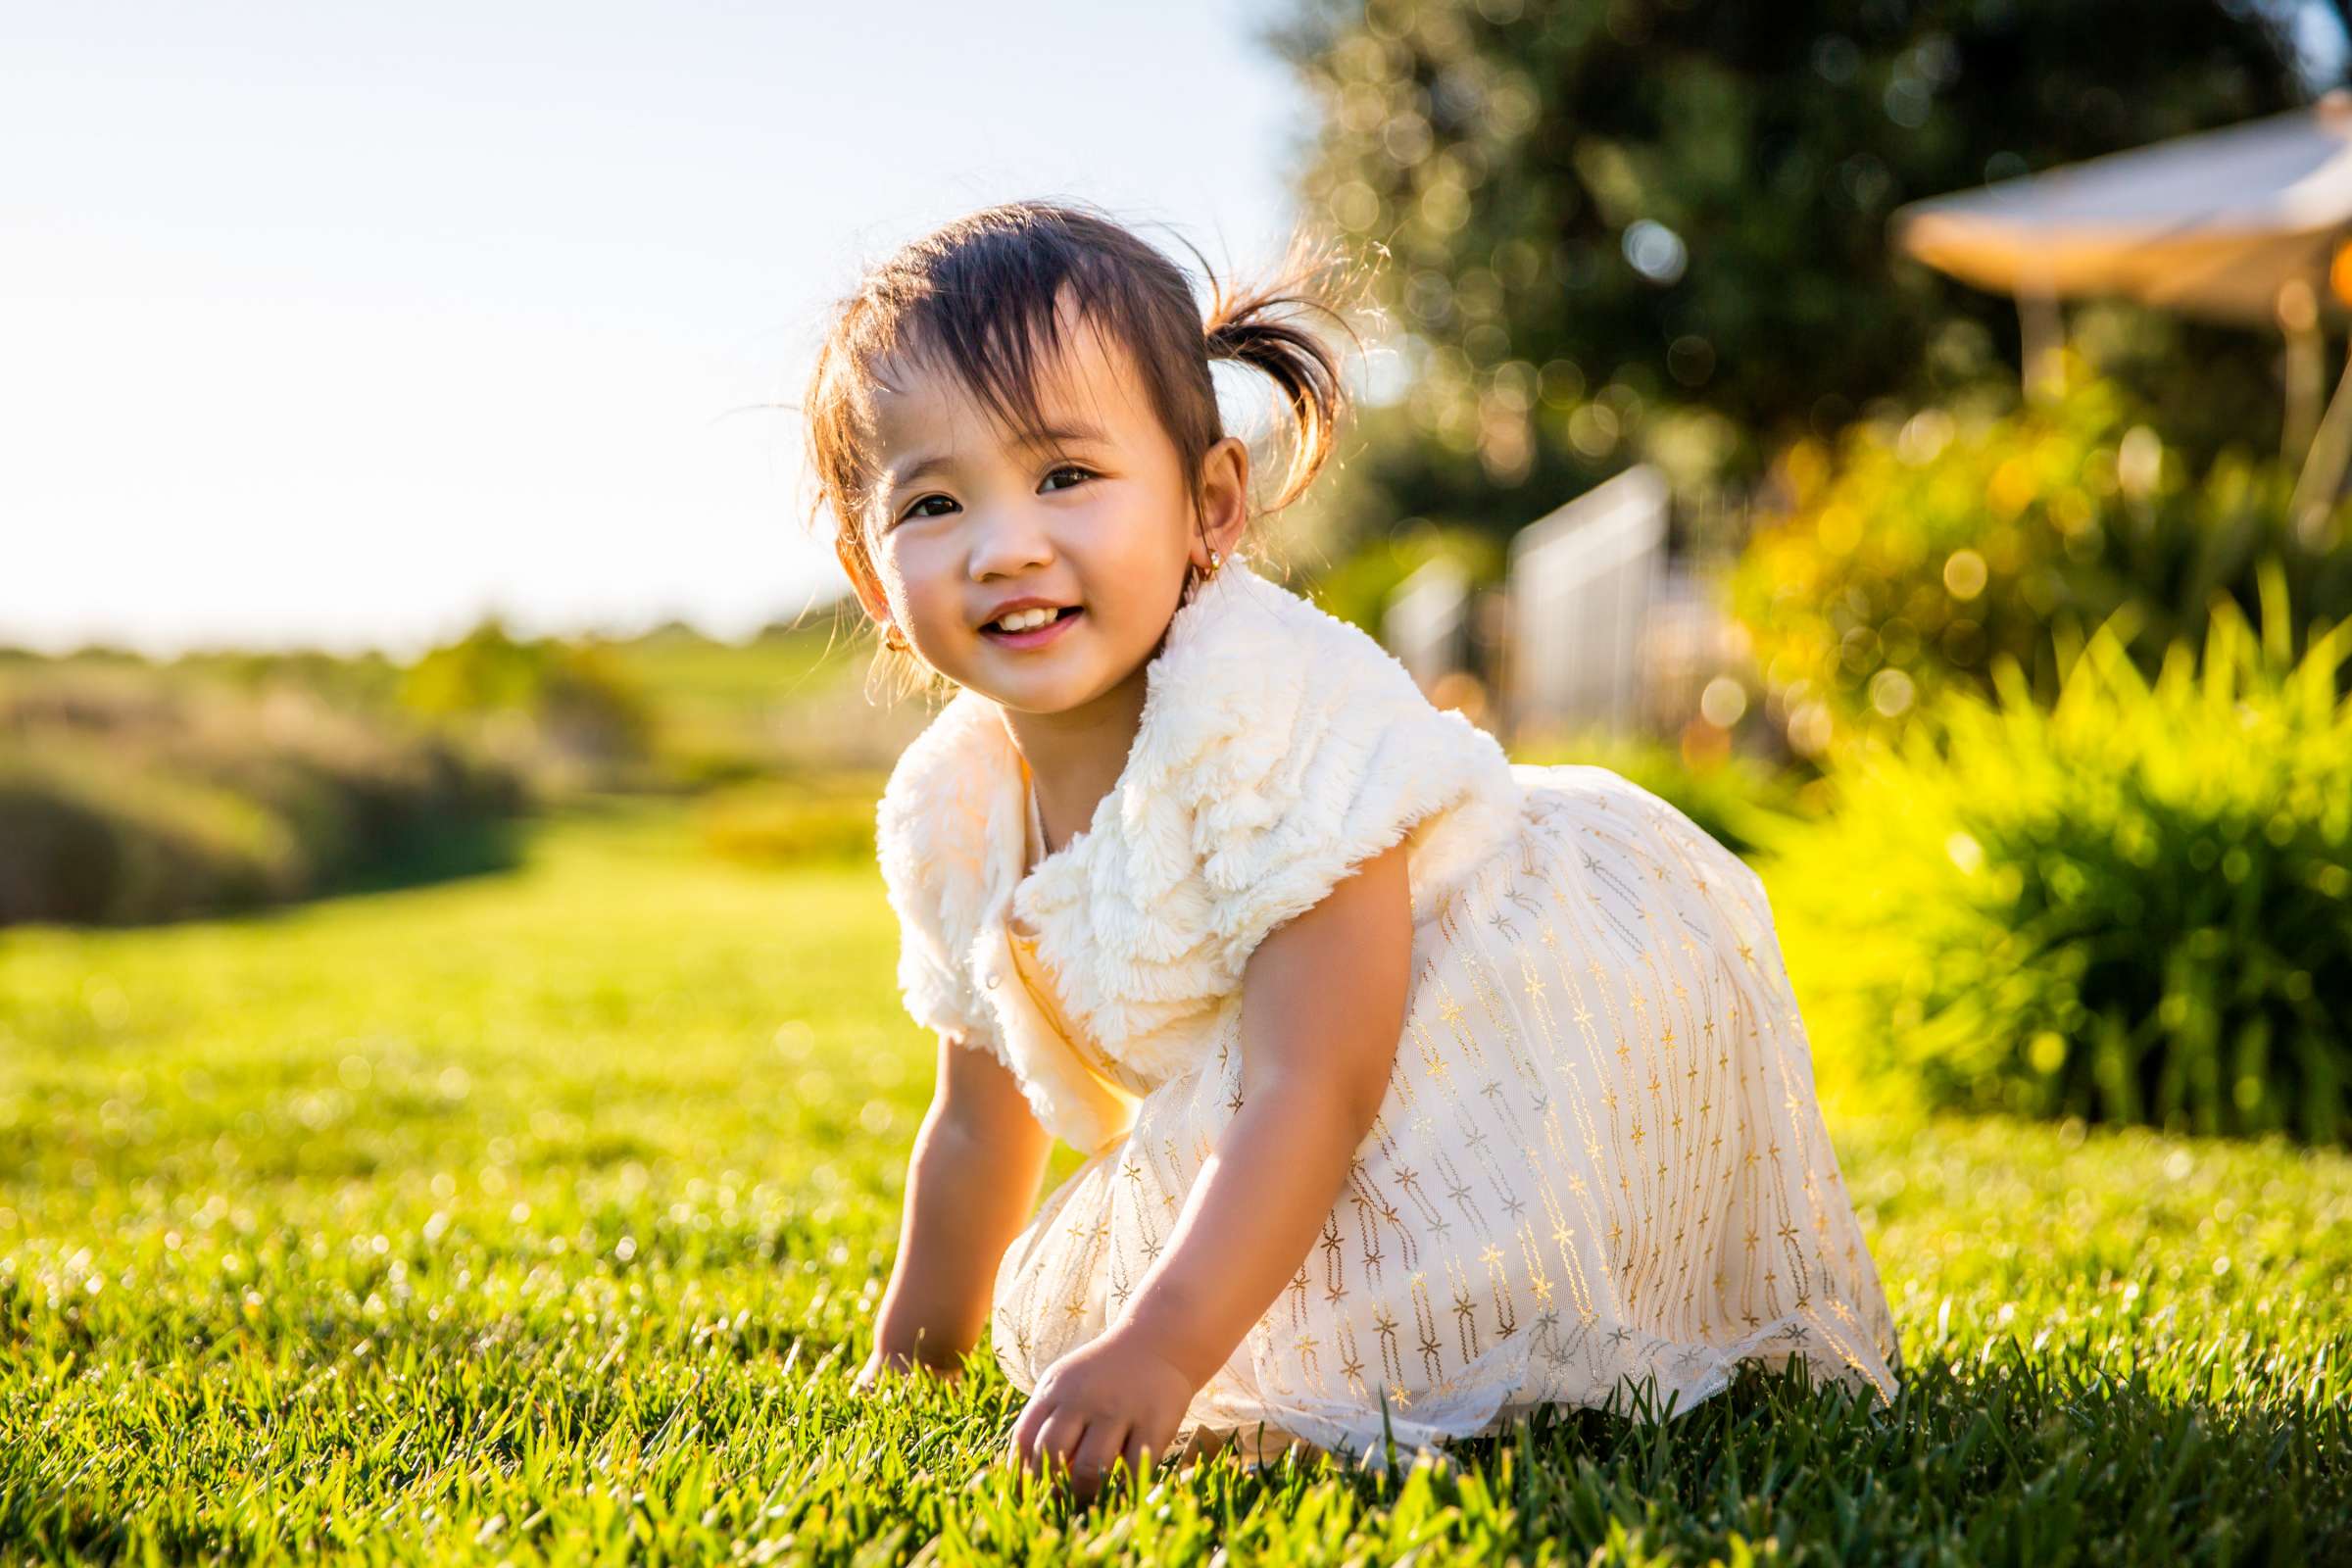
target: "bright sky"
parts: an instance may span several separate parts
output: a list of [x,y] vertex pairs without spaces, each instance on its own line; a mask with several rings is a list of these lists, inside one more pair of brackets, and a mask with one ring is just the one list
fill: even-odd
[[95,638],[165,653],[195,645],[422,648],[495,608],[523,629],[632,629],[678,614],[719,635],[742,635],[842,580],[801,522],[800,429],[790,413],[748,406],[797,400],[825,308],[863,263],[962,211],[1016,196],[1083,196],[1139,224],[1171,223],[1221,265],[1269,261],[1292,219],[1284,174],[1307,126],[1300,89],[1253,34],[1272,0],[1143,6],[1069,0],[836,4],[182,4],[12,6],[0,153],[0,643],[61,650]]

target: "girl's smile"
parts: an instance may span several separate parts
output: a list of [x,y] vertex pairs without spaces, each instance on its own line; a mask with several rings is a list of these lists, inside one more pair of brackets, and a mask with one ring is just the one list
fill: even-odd
[[982,635],[998,646],[1025,651],[1045,647],[1058,640],[1084,614],[1081,607],[1069,606],[1036,625],[1025,624],[1040,612],[1033,610],[1012,612],[1012,618],[1022,624],[1022,629],[1011,631],[1004,630],[1001,621],[992,621],[981,628]]

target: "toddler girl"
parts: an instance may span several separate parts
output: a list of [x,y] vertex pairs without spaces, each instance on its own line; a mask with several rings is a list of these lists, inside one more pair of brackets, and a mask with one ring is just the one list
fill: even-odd
[[[1386,1463],[1387,1452],[1490,1431],[1541,1403],[1603,1406],[1620,1391],[1680,1411],[1725,1387],[1738,1361],[1801,1359],[1857,1390],[1891,1396],[1898,1342],[1816,1103],[1808,1046],[1756,875],[1673,808],[1601,767],[1514,765],[1486,731],[1431,704],[1377,642],[1253,569],[1249,447],[1222,429],[1209,366],[1229,360],[1270,376],[1297,434],[1274,510],[1296,499],[1328,456],[1345,396],[1333,352],[1290,309],[1324,307],[1306,274],[1201,309],[1182,269],[1091,208],[1023,202],[977,213],[907,246],[866,275],[830,329],[807,400],[811,457],[849,575],[889,649],[958,689],[897,763],[877,809],[879,866],[903,934],[897,976],[911,1015],[941,1036],[938,1087],[909,1166],[900,1250],[861,1385],[898,1366],[955,1371],[987,1326],[1004,1372],[1031,1396],[1009,1439],[1012,1459],[1060,1467],[1087,1493],[1113,1467],[1243,1436]],[[1031,1215],[1054,1136],[1090,1156]]]

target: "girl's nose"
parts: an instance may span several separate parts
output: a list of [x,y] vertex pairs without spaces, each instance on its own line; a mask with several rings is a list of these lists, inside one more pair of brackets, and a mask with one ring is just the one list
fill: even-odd
[[971,568],[974,577],[1007,575],[1052,563],[1055,552],[1044,520],[1031,509],[1014,505],[994,507],[973,515]]

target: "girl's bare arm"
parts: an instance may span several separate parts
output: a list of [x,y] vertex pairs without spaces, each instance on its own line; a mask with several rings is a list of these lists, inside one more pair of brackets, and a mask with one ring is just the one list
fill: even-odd
[[990,1308],[996,1270],[1035,1205],[1053,1139],[1038,1123],[1010,1071],[989,1052],[942,1035],[936,1092],[915,1139],[907,1172],[897,1259],[877,1315],[874,1351],[858,1382],[869,1386],[881,1371],[917,1365],[953,1374],[978,1340]]
[[1196,1182],[1162,1258],[1139,1286],[1135,1306],[1121,1327],[1153,1343],[1198,1385],[1214,1373],[1296,1275],[1345,1187],[1350,1161],[1380,1108],[1406,1014],[1412,936],[1402,845],[1367,859],[1318,906],[1268,934],[1252,954],[1244,981],[1242,1104]]
[[1118,1459],[1140,1471],[1146,1453],[1164,1453],[1192,1395],[1217,1371],[1306,1260],[1383,1100],[1408,1006],[1412,933],[1404,850],[1399,846],[1364,861],[1318,905],[1270,933],[1253,952],[1244,980],[1242,1103],[1193,1185],[1163,1254],[1140,1282],[1130,1310],[1102,1337],[1051,1367],[1010,1437],[1011,1457],[1021,1463],[1064,1462],[1082,1488],[1092,1488]]

